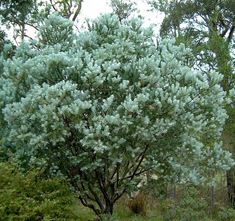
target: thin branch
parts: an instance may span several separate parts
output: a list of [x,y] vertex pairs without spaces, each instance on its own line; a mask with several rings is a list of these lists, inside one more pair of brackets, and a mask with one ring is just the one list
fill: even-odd
[[95,201],[99,206],[102,211],[104,209],[103,205],[95,191],[93,189],[91,185],[91,183],[89,179],[88,180],[86,176],[85,179],[87,180],[88,188],[91,193],[94,197],[95,199]]
[[112,199],[113,204],[114,203],[119,199],[120,199],[120,196],[121,198],[126,191],[126,188],[124,188],[119,194],[118,192],[116,193],[115,194]]
[[[139,175],[143,172],[139,173],[141,172],[138,172],[139,168],[141,165],[144,159],[146,151],[147,151],[149,147],[147,144],[143,152],[140,153],[140,154],[135,161],[135,162],[139,162],[138,163],[135,168],[133,172],[129,175],[127,176],[123,175],[122,178],[120,178],[118,182],[122,181],[126,179],[130,179],[130,181],[133,180],[134,177]],[[129,169],[129,170],[135,166],[133,164]]]
[[93,210],[97,216],[100,216],[101,212],[99,209],[95,208],[96,207],[92,204],[89,204],[85,199],[80,196],[78,197],[80,201],[84,206],[89,208]]
[[24,37],[26,37],[30,39],[31,40],[32,40],[34,39],[26,34],[24,34]]
[[51,5],[54,10],[56,11],[58,10],[54,7],[56,6],[54,5],[52,0],[50,0]]
[[77,8],[72,19],[72,21],[75,21],[81,10],[82,6],[82,4],[83,0],[80,0],[78,4]]
[[235,26],[233,25],[230,30],[229,35],[227,39],[228,42],[231,42],[234,32],[235,28]]
[[102,175],[97,171],[95,171],[96,175],[96,179],[98,180],[98,184],[101,192],[102,192],[106,205],[106,206],[109,205],[109,207],[112,203],[110,198],[108,194],[108,188],[110,185],[106,187],[105,186],[103,182],[102,181]]
[[38,31],[39,31],[39,28],[34,25],[27,22],[25,22],[25,25],[29,26],[33,28]]
[[224,37],[228,31],[229,29],[226,27],[224,31],[219,35],[222,37]]

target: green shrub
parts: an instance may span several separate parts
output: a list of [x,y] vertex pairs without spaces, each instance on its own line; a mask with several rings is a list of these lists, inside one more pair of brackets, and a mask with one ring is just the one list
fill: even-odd
[[171,203],[171,204],[167,203],[165,207],[168,207],[163,209],[163,215],[164,221],[199,221],[203,220],[203,221],[207,220],[207,215],[206,211],[208,210],[208,205],[205,199],[199,196],[199,195],[198,191],[194,188],[189,188],[178,202]]
[[218,213],[218,220],[223,221],[234,221],[235,219],[235,210],[231,208],[221,208],[219,212]]
[[57,179],[42,179],[42,177],[38,171],[32,171],[26,174],[21,173],[16,167],[5,163],[0,163],[0,220],[7,221],[29,221],[50,220],[54,220],[59,221],[66,220],[70,221],[73,220],[77,220],[76,217],[72,211],[72,206],[74,202],[74,199],[68,187],[64,181]]
[[144,191],[154,198],[162,199],[166,199],[167,197],[167,185],[168,181],[163,178],[159,177],[157,180],[152,178],[148,179],[147,183],[148,184],[144,186]]
[[6,162],[9,158],[9,156],[8,149],[2,145],[3,141],[1,139],[1,133],[0,136],[0,164],[2,162]]

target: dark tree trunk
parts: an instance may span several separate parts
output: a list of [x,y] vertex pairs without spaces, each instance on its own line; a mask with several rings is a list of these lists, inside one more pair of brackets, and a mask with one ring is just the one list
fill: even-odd
[[107,204],[104,212],[104,214],[112,215],[113,213],[113,204],[111,203],[110,202],[108,206]]
[[103,213],[99,215],[100,221],[107,220],[107,217],[111,217],[113,214],[113,204],[110,204],[112,205],[106,206],[105,211],[103,211]]
[[233,208],[235,208],[235,185],[234,168],[230,169],[232,170],[227,171],[226,175],[227,177],[227,186],[228,198],[230,203]]
[[[233,125],[234,125],[235,121],[235,113],[233,109],[231,108],[228,109],[229,121],[226,123],[223,135],[223,141],[225,149],[229,150],[232,154],[234,159],[235,153],[235,146],[234,133],[235,133],[234,129],[235,129]],[[232,167],[231,169],[226,172],[226,176],[227,194],[228,200],[230,204],[234,209],[235,207],[235,167]]]

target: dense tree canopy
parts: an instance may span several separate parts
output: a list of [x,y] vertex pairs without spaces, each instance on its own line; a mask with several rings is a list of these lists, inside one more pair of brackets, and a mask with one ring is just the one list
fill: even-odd
[[38,25],[42,23],[42,21],[46,18],[51,14],[55,12],[66,18],[67,18],[75,22],[81,10],[83,0],[51,0],[47,1],[41,0],[2,0],[0,3],[0,23],[6,26],[14,31],[14,39],[18,42],[24,40],[25,37],[32,37],[28,36],[28,32],[33,30],[36,32],[38,29]]
[[51,15],[40,28],[39,40],[21,44],[16,50],[12,59],[2,60],[3,70],[0,82],[0,104],[10,132],[6,135],[9,142],[16,147],[16,155],[21,163],[45,168],[52,174],[62,174],[67,177],[83,204],[91,208],[99,216],[104,213],[112,213],[114,203],[125,193],[134,188],[139,181],[137,176],[148,171],[153,171],[160,175],[165,164],[170,168],[169,173],[177,174],[177,179],[181,182],[204,182],[207,176],[217,170],[227,170],[233,163],[228,152],[222,150],[220,138],[226,117],[225,105],[229,102],[220,84],[222,77],[217,73],[202,73],[187,66],[191,52],[182,45],[176,46],[172,40],[167,39],[159,43],[155,41],[156,37],[151,29],[144,29],[140,20],[136,19],[119,21],[118,17],[105,15],[89,24],[89,30],[75,35],[72,22],[56,15]]
[[111,0],[111,8],[112,6],[113,13],[117,15],[120,21],[129,17],[132,13],[136,11],[136,2],[134,2],[130,0]]
[[191,48],[192,48],[195,55],[197,57],[196,62],[197,67],[203,70],[216,70],[223,74],[224,77],[222,83],[224,89],[229,90],[229,88],[233,88],[234,80],[233,74],[234,72],[233,68],[235,56],[232,47],[234,47],[235,9],[235,2],[232,0],[185,0],[181,1],[175,0],[171,1],[149,0],[153,7],[165,13],[165,17],[161,26],[161,33],[162,37],[171,35],[177,38],[177,41],[182,42]]

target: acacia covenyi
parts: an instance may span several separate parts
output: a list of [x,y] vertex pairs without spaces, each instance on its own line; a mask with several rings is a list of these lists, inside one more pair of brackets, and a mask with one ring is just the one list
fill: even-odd
[[[114,15],[104,15],[89,23],[88,29],[76,34],[73,30],[73,23],[56,15],[51,15],[42,26],[37,40],[19,45],[12,59],[4,60],[0,83],[1,108],[9,131],[7,138],[16,148],[16,156],[29,165],[46,168],[53,175],[61,174],[67,177],[82,203],[91,209],[102,219],[103,214],[112,214],[114,204],[123,194],[133,190],[140,181],[138,177],[147,171],[176,177],[179,182],[192,181],[196,183],[207,182],[208,177],[213,171],[229,169],[234,163],[229,152],[222,149],[221,135],[227,115],[225,109],[228,99],[220,84],[222,77],[219,73],[204,73],[194,70],[188,62],[191,55],[190,50],[181,45],[176,45],[173,40],[167,39],[159,41],[151,28],[143,28],[141,19],[120,20]],[[162,171],[163,165],[167,165],[167,171]]]

